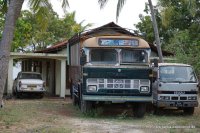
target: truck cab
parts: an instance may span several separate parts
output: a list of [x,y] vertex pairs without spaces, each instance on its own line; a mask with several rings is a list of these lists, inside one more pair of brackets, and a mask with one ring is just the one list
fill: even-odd
[[191,65],[186,64],[170,63],[158,63],[158,65],[153,68],[153,72],[154,78],[152,85],[153,95],[153,104],[156,109],[163,108],[176,107],[177,109],[181,109],[183,110],[185,114],[193,114],[194,112],[194,108],[198,106],[198,89],[199,83],[196,75]]

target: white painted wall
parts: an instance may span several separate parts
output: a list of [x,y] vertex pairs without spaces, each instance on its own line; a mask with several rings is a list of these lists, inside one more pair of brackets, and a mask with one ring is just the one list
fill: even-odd
[[61,73],[61,69],[60,71],[61,66],[61,62],[58,60],[56,60],[56,61],[55,65],[56,63],[55,70],[55,74],[56,80],[55,78],[56,82],[56,87],[55,85],[56,89],[55,87],[56,91],[56,93],[55,91],[56,95],[60,95],[60,91],[61,85],[60,86],[61,79],[61,75],[60,77]]
[[67,54],[67,48],[66,48],[62,49],[63,50],[56,52],[59,54]]

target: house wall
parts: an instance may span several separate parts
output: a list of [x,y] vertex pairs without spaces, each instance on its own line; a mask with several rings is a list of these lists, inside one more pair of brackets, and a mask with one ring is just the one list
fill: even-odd
[[59,54],[67,54],[67,48],[66,48],[62,49],[63,50],[56,52]]
[[61,76],[61,69],[60,71],[61,66],[61,62],[58,60],[56,60],[55,63],[55,74],[56,80],[55,78],[56,84],[55,88],[56,92],[55,90],[56,95],[60,95],[60,91],[61,85],[60,84],[61,78],[60,74]]

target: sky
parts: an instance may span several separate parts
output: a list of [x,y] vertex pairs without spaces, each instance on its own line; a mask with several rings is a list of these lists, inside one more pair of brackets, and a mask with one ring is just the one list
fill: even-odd
[[[76,11],[76,18],[77,22],[82,22],[80,21],[85,20],[85,23],[93,23],[93,28],[98,27],[113,21],[114,22],[116,23],[116,15],[117,1],[119,0],[109,0],[106,5],[103,9],[100,9],[100,7],[98,3],[98,0],[68,0],[70,5],[70,9],[69,7],[68,10],[69,12]],[[148,2],[148,0],[126,0],[126,2],[120,14],[119,19],[117,24],[125,28],[134,29],[134,24],[137,24],[139,21],[139,14],[144,14],[145,2]],[[53,8],[60,16],[61,17],[64,15],[61,7],[61,2],[54,2],[57,0],[51,0],[53,4]],[[156,0],[152,0],[153,4],[156,4]]]
[[[75,11],[76,13],[76,20],[78,23],[84,20],[84,24],[91,23],[93,23],[93,27],[91,28],[95,28],[106,24],[110,22],[115,22],[116,24],[116,13],[117,1],[119,0],[109,0],[106,5],[103,9],[100,9],[100,7],[98,3],[98,0],[68,0],[70,6],[71,7],[67,9],[67,12],[71,12]],[[139,21],[139,14],[144,14],[145,2],[148,2],[148,0],[126,0],[126,2],[120,14],[117,24],[124,28],[135,29],[134,24],[137,24]],[[54,11],[56,11],[62,19],[64,15],[63,9],[61,7],[62,0],[51,0],[51,2],[53,6]],[[152,0],[154,6],[156,4],[156,0]],[[27,8],[26,4],[23,4],[23,9]]]

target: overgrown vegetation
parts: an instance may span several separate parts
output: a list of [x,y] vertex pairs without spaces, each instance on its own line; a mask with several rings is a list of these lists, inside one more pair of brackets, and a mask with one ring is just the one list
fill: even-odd
[[91,26],[91,24],[82,25],[84,21],[83,21],[79,23],[75,21],[76,12],[68,13],[63,17],[65,18],[59,18],[58,14],[50,10],[49,13],[48,17],[48,22],[45,27],[46,27],[44,30],[43,25],[39,24],[38,20],[37,19],[37,14],[27,10],[23,11],[22,11],[21,15],[18,20],[16,26],[15,34],[13,42],[11,51],[20,52],[26,52],[44,49],[58,42],[69,39],[73,35],[78,32],[83,31],[87,28]]
[[[126,127],[140,129],[146,129],[147,131],[152,130],[162,129],[168,132],[175,132],[179,131],[192,132],[200,132],[200,114],[200,109],[197,107],[193,116],[189,116],[183,115],[182,111],[172,111],[170,110],[164,111],[159,115],[154,115],[151,113],[147,113],[143,119],[138,119],[132,116],[132,109],[126,108],[116,108],[115,106],[109,105],[111,107],[105,107],[97,108],[92,114],[84,115],[81,112],[77,107],[73,107],[72,103],[67,100],[51,99],[34,100],[30,99],[26,99],[24,100],[12,100],[6,101],[7,106],[3,109],[0,110],[0,126],[1,132],[6,132],[10,133],[15,132],[32,132],[47,133],[45,132],[55,133],[81,132],[81,129],[92,132],[98,123],[100,127],[102,125],[99,123],[107,123],[114,126],[121,127]],[[87,122],[89,124],[86,128]],[[181,125],[182,127],[177,128]]]
[[[158,24],[162,44],[162,48],[169,51],[173,53],[175,53],[175,57],[177,60],[177,62],[191,64],[195,69],[199,76],[200,74],[200,51],[199,53],[200,45],[200,20],[200,1],[198,0],[167,0],[169,1],[163,0],[158,0],[158,2],[156,8],[156,16]],[[145,16],[140,15],[140,20],[142,21],[135,25],[136,26],[138,30],[137,32],[145,33],[146,37],[145,37],[148,41],[152,43],[155,40],[149,12],[148,6],[147,5],[144,11],[148,14]]]

